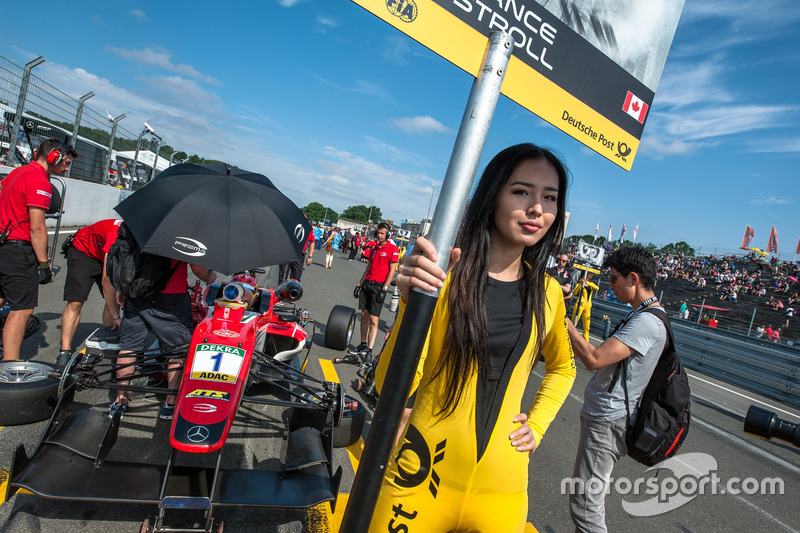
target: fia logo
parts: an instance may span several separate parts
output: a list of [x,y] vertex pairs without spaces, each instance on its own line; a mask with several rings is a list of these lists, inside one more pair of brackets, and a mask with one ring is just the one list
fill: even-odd
[[418,11],[418,6],[414,0],[386,0],[386,6],[390,13],[399,18],[404,22],[408,23],[412,22],[416,19]]

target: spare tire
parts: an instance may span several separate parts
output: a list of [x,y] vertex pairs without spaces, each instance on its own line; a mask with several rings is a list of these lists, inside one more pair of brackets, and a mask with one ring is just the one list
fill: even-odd
[[48,376],[48,374],[55,371],[55,367],[49,363],[33,361],[8,361],[0,363],[0,425],[5,426],[24,424],[40,421],[50,417],[57,401],[59,380]]
[[355,310],[350,307],[342,305],[335,305],[331,311],[327,323],[325,331],[325,345],[330,348],[338,350],[345,350],[348,346],[353,334],[355,328],[356,316]]

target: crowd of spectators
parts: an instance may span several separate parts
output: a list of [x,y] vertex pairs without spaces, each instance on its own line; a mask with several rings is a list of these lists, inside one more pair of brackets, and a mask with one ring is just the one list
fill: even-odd
[[[774,257],[768,259],[762,254],[752,252],[744,256],[728,255],[724,256],[688,257],[681,254],[661,254],[656,256],[658,266],[657,279],[662,285],[669,280],[684,280],[692,284],[699,294],[708,299],[709,295],[706,289],[713,289],[713,297],[730,305],[735,309],[745,294],[763,300],[759,307],[779,312],[786,320],[780,327],[774,328],[765,324],[759,327],[765,330],[758,337],[780,342],[781,336],[790,325],[800,301],[800,266],[797,262],[779,261]],[[561,251],[572,261],[578,246],[570,244]],[[602,291],[598,294],[601,298],[606,296],[606,292]],[[682,308],[681,316],[687,314]],[[748,306],[753,300],[748,298]]]

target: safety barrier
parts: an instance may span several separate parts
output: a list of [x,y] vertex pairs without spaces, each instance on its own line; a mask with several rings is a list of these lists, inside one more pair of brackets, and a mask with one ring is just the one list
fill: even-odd
[[[800,408],[800,349],[796,346],[777,344],[736,333],[715,331],[711,328],[673,317],[671,321],[677,349],[681,356],[685,366],[725,382],[733,384],[762,395]],[[612,327],[630,311],[630,307],[601,300],[595,300],[592,307],[592,333],[602,337],[604,332],[603,316],[608,316]]]
[[108,111],[100,112],[85,104],[95,95],[92,91],[76,99],[33,74],[32,70],[46,61],[40,57],[21,67],[0,55],[0,163],[13,167],[29,162],[41,142],[49,138],[56,138],[73,147],[78,155],[67,172],[67,177],[88,182],[123,186],[128,189],[138,189],[154,176],[153,164],[158,172],[169,166],[167,159],[155,157],[162,147],[171,150],[145,122],[145,129],[138,135],[117,124],[127,116],[123,113],[114,118]]

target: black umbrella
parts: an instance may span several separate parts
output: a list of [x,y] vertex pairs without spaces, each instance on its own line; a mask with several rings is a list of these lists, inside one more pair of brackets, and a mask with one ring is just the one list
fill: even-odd
[[197,264],[228,274],[246,269],[295,261],[299,260],[311,227],[301,210],[275,187],[265,176],[222,164],[203,165],[180,164],[163,171],[150,183],[124,200],[115,208],[130,229],[143,251]]

